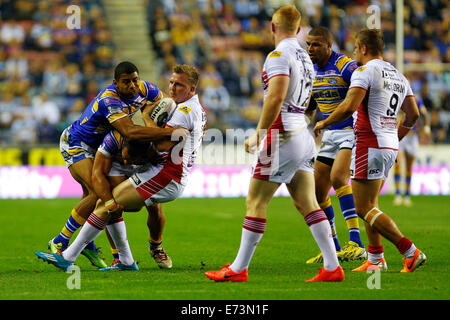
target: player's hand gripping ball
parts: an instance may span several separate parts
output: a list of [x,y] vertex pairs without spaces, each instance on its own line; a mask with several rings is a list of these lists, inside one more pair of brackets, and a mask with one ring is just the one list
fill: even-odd
[[176,104],[173,99],[169,98],[163,98],[153,109],[150,113],[150,118],[154,121],[156,125],[163,128],[172,115],[176,108]]

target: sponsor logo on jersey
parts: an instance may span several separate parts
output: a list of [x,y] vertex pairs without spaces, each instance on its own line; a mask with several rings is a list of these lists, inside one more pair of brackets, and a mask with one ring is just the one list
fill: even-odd
[[336,98],[340,98],[340,94],[339,94],[338,90],[334,89],[335,90],[320,90],[318,91],[314,90],[313,95],[314,99],[324,99],[329,98],[333,99]]
[[186,106],[181,106],[178,110],[186,114],[190,114],[189,113],[191,110],[192,109]]
[[282,53],[280,52],[282,51],[273,51],[269,54],[269,58],[280,57]]
[[365,70],[366,67],[364,66],[360,66],[362,67],[358,67],[355,71],[361,72]]
[[335,84],[339,81],[337,79],[333,78],[328,78],[327,81],[329,84]]
[[115,105],[111,105],[107,107],[109,114],[113,114],[120,113],[124,112],[121,107],[122,106]]

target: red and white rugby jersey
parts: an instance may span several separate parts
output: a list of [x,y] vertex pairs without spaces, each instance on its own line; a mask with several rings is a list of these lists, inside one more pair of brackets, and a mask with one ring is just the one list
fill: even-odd
[[279,115],[271,127],[271,129],[278,129],[280,132],[297,130],[307,125],[304,115],[313,85],[315,76],[314,66],[309,56],[305,50],[301,48],[296,38],[288,38],[281,41],[278,45],[275,50],[268,54],[263,67],[262,78],[262,83],[264,91],[264,98],[266,98],[270,79],[277,76],[289,76],[290,80],[288,90]]
[[199,101],[198,95],[194,95],[192,98],[177,105],[176,109],[169,120],[166,125],[168,127],[182,127],[188,129],[190,132],[183,147],[182,144],[175,145],[171,152],[167,152],[161,153],[164,160],[164,169],[169,176],[176,181],[185,184],[187,176],[196,159],[197,153],[201,145],[206,123],[206,114]]
[[390,63],[377,59],[369,61],[366,65],[360,67],[353,72],[350,88],[361,88],[368,91],[362,103],[358,108],[354,128],[357,139],[369,141],[372,141],[373,147],[398,149],[397,124],[397,114],[407,96],[413,96],[413,92],[407,79],[394,67]]

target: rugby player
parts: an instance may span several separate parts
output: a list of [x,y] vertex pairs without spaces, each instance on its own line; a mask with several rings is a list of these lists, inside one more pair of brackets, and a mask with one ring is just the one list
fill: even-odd
[[[399,142],[411,129],[415,124],[419,116],[418,108],[411,88],[407,80],[394,66],[383,60],[384,40],[381,30],[377,29],[365,29],[357,34],[354,53],[356,62],[360,66],[352,75],[350,87],[345,99],[328,118],[318,122],[314,128],[314,134],[319,135],[322,129],[346,119],[358,110],[354,127],[356,141],[355,156],[352,160],[352,184],[357,215],[364,220],[369,241],[368,258],[363,264],[353,271],[381,270],[387,270],[387,265],[382,244],[382,236],[394,244],[403,256],[403,268],[400,272],[412,272],[425,263],[426,257],[424,253],[415,246],[413,242],[404,236],[393,220],[384,212],[379,209],[378,198],[381,189],[390,169],[394,163],[397,156]],[[397,129],[397,116],[400,109],[406,114],[403,121]]]
[[[317,200],[329,220],[338,257],[342,260],[353,260],[366,258],[366,252],[360,238],[359,223],[355,208],[352,189],[348,182],[350,178],[350,161],[354,144],[353,117],[347,119],[331,126],[323,134],[322,143],[315,162],[314,173]],[[306,40],[308,53],[314,65],[316,73],[310,106],[317,106],[324,118],[328,117],[345,98],[353,71],[357,68],[356,62],[348,57],[332,50],[332,44],[333,40],[331,32],[326,27],[315,27],[309,33]],[[334,210],[329,195],[332,186],[338,199],[349,233],[349,240],[341,249],[336,232]],[[306,263],[322,263],[322,255],[320,254],[310,259]]]
[[[170,78],[169,89],[169,95],[178,105],[166,127],[172,128],[179,128],[180,137],[184,139],[180,143],[171,139],[161,139],[153,143],[162,158],[162,162],[150,167],[144,172],[135,173],[112,190],[112,196],[117,206],[121,206],[126,210],[135,210],[140,208],[144,205],[149,206],[174,200],[181,195],[186,185],[189,172],[192,167],[202,140],[206,123],[206,115],[200,103],[196,90],[199,80],[199,73],[195,67],[188,65],[176,65]],[[94,240],[106,226],[118,249],[120,263],[100,270],[139,270],[133,258],[127,238],[125,225],[121,214],[108,210],[104,203],[100,202],[95,211],[91,214],[73,242],[61,255],[52,253],[36,252],[37,256],[61,269],[66,270],[72,265],[87,243]]]
[[274,194],[281,184],[285,183],[296,208],[303,216],[312,234],[322,253],[324,265],[316,276],[306,281],[344,281],[344,273],[339,264],[332,238],[330,225],[324,212],[318,205],[315,194],[313,167],[316,152],[314,140],[307,128],[305,113],[314,80],[314,66],[306,51],[300,47],[295,35],[300,31],[301,15],[295,6],[287,5],[279,8],[273,15],[271,23],[272,36],[275,44],[275,50],[269,53],[264,64],[262,75],[264,94],[264,100],[262,112],[255,135],[245,141],[246,152],[252,151],[259,145],[257,162],[253,169],[253,173],[246,202],[247,209],[243,224],[240,248],[233,263],[225,265],[219,271],[209,271],[205,273],[206,277],[215,281],[248,281],[248,268],[257,245],[262,238],[266,225],[266,209]]
[[[118,64],[115,69],[113,83],[101,91],[86,108],[80,118],[63,131],[60,140],[60,149],[66,164],[73,178],[81,185],[83,193],[81,199],[73,209],[70,216],[58,236],[50,240],[48,246],[51,252],[61,252],[66,249],[74,232],[83,225],[95,206],[98,197],[93,189],[91,180],[93,161],[96,151],[106,134],[113,128],[117,130],[128,140],[152,140],[161,139],[172,135],[174,128],[143,127],[134,125],[130,118],[134,114],[149,102],[155,102],[162,98],[162,93],[152,82],[140,81],[138,69],[133,63],[125,61]],[[106,267],[105,261],[99,256],[94,244],[90,243],[82,253],[88,257],[92,264],[98,267]],[[113,202],[108,205],[108,209],[113,211],[118,209],[117,204]]]

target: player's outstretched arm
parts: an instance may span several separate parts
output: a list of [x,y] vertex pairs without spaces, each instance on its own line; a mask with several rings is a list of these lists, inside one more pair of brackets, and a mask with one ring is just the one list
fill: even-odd
[[414,96],[407,96],[403,102],[401,108],[405,115],[403,121],[400,125],[398,129],[398,139],[400,140],[407,135],[409,131],[413,128],[419,117],[419,110]]
[[173,147],[179,143],[184,140],[185,141],[188,134],[189,134],[189,130],[185,128],[181,127],[176,127],[174,132],[170,139],[162,139],[154,142],[154,146],[157,151],[161,152],[170,151]]
[[111,124],[127,139],[132,140],[153,141],[163,139],[171,136],[175,128],[170,128],[148,127],[134,125],[132,121],[129,117],[122,117]]
[[355,87],[348,90],[346,97],[339,105],[336,109],[327,119],[317,122],[313,130],[316,137],[320,134],[321,130],[331,125],[345,120],[351,116],[356,111],[358,107],[362,102],[366,94],[366,89]]

